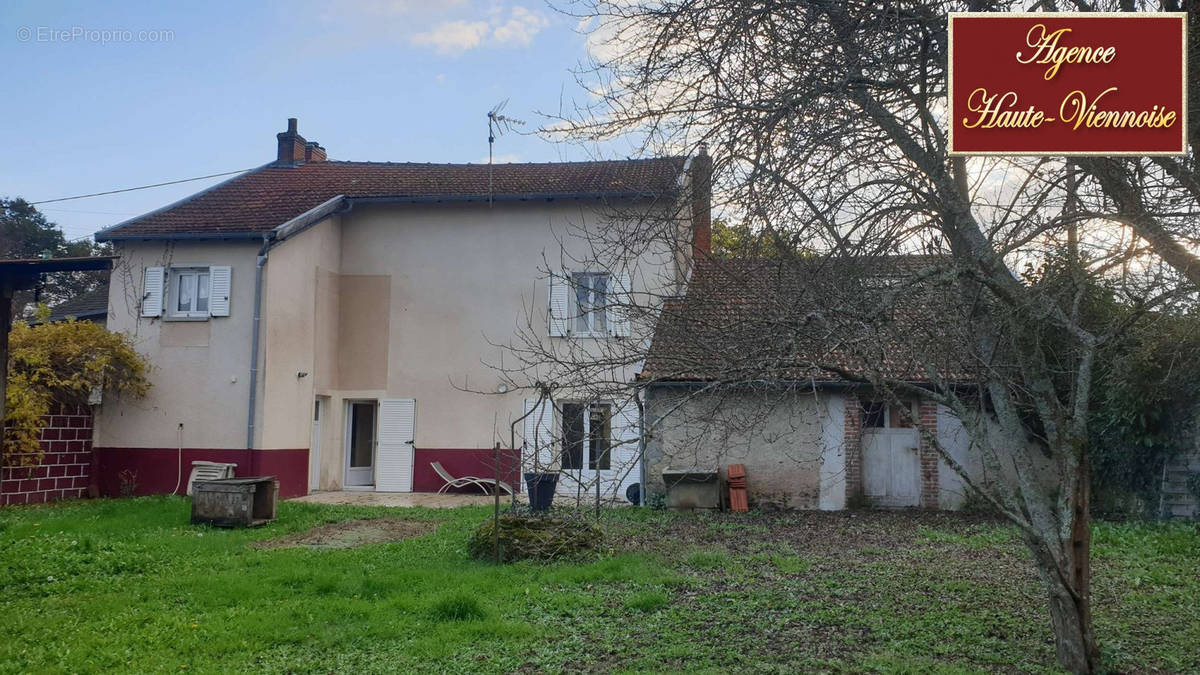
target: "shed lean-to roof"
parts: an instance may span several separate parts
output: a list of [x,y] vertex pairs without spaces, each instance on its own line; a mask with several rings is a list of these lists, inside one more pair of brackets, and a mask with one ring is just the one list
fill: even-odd
[[340,195],[350,199],[373,199],[420,202],[455,201],[487,201],[490,195],[498,201],[585,198],[633,199],[675,195],[684,163],[682,156],[654,159],[493,165],[491,175],[487,164],[432,164],[324,161],[290,165],[271,164],[250,171],[172,205],[122,223],[97,234],[97,241],[135,238],[250,236],[262,234]]
[[109,283],[107,279],[95,289],[72,298],[50,308],[50,314],[46,322],[64,321],[70,318],[82,319],[106,316],[108,312]]
[[112,267],[115,256],[87,256],[83,257],[16,259],[0,259],[0,286],[6,286],[10,289],[17,290],[32,288],[43,274],[55,272],[108,270]]
[[836,370],[913,382],[930,382],[927,367],[933,366],[936,379],[954,382],[970,380],[958,327],[953,317],[951,294],[943,287],[921,285],[901,294],[883,312],[879,311],[882,292],[912,279],[917,272],[948,264],[947,260],[930,256],[889,256],[868,258],[814,258],[810,260],[714,259],[698,260],[684,297],[665,300],[639,380],[645,381],[749,383],[776,380],[840,380]]

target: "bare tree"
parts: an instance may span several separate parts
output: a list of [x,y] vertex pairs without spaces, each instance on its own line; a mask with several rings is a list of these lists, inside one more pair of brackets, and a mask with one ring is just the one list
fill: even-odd
[[[1167,160],[951,158],[946,143],[947,10],[1054,9],[1054,3],[817,0],[744,2],[709,0],[630,1],[568,4],[587,29],[595,60],[579,72],[592,97],[588,104],[557,119],[551,131],[579,140],[633,138],[647,154],[686,154],[705,142],[715,160],[713,195],[729,217],[772,239],[771,286],[764,292],[762,269],[752,275],[712,260],[723,288],[743,285],[735,312],[721,293],[672,300],[679,287],[668,283],[634,283],[636,291],[612,300],[639,325],[627,339],[589,344],[545,341],[535,319],[509,347],[515,358],[505,367],[516,382],[534,371],[538,382],[596,397],[630,396],[622,372],[646,359],[654,323],[683,331],[692,342],[654,377],[694,376],[696,397],[756,387],[772,395],[757,416],[738,411],[736,424],[753,429],[787,398],[830,378],[859,383],[895,403],[915,395],[933,400],[956,413],[991,472],[983,483],[927,438],[968,485],[1018,527],[1047,592],[1059,663],[1072,672],[1094,672],[1100,663],[1091,621],[1088,426],[1093,367],[1099,347],[1137,318],[1190,305],[1200,272],[1194,250],[1200,193],[1194,156]],[[680,241],[679,209],[663,208],[648,215],[614,212],[609,227],[580,229],[598,260],[619,264],[650,251],[677,256],[691,252]],[[1102,284],[1130,309],[1122,321],[1100,321],[1087,311],[1089,290]],[[1134,10],[1136,1],[1110,6],[1075,0],[1074,9]],[[724,313],[705,313],[696,302],[715,302]]]

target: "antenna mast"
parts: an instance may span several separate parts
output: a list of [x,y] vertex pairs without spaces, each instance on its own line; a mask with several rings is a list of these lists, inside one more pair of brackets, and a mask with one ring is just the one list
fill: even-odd
[[489,207],[493,205],[494,189],[493,160],[493,152],[495,137],[510,129],[512,125],[524,125],[523,121],[502,115],[501,112],[507,104],[507,98],[487,113],[488,123],[488,142],[489,146],[488,169],[488,201]]

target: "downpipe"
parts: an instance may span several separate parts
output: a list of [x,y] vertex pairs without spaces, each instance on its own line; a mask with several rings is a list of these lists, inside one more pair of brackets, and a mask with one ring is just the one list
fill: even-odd
[[645,414],[645,405],[642,399],[642,395],[645,390],[640,389],[635,392],[634,399],[637,403],[639,413],[638,417],[639,435],[638,445],[639,451],[639,472],[640,474],[639,507],[646,507],[647,488],[648,484],[646,472],[646,437]]
[[[249,388],[246,441],[245,446],[248,451],[253,451],[255,429],[255,418],[257,399],[257,385],[259,370],[260,325],[261,321],[263,276],[269,250],[273,243],[274,231],[263,235],[263,244],[256,258],[255,279],[255,291],[250,363]],[[255,469],[251,468],[252,474]]]

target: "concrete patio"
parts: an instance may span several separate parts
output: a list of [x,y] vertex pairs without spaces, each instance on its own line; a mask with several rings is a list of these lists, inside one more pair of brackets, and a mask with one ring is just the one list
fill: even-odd
[[[295,498],[290,501],[323,504],[401,507],[450,508],[475,505],[490,505],[494,503],[494,496],[479,494],[472,495],[466,494],[409,493],[362,491],[320,491],[304,496]],[[509,495],[501,494],[501,505],[509,503],[511,499]],[[527,500],[523,494],[517,494],[518,501],[523,503]]]

